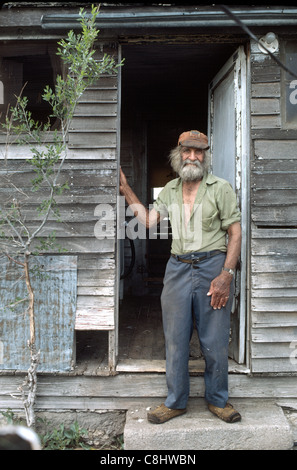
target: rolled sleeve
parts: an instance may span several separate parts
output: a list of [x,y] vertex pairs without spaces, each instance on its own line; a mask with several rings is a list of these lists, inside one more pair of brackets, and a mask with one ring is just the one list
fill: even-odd
[[154,200],[153,206],[156,211],[160,214],[161,218],[167,217],[168,215],[168,208],[167,210],[168,205],[167,188],[165,187],[160,193],[155,202]]
[[218,199],[218,205],[220,213],[221,225],[222,230],[228,231],[227,230],[233,223],[241,221],[241,214],[238,208],[238,206],[235,193],[232,188],[233,187],[227,182],[221,186]]

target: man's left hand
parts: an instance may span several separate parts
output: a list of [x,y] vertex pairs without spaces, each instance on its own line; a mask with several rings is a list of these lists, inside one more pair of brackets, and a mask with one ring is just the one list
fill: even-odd
[[230,292],[230,285],[232,280],[232,276],[228,273],[224,271],[211,282],[210,288],[208,294],[206,295],[211,296],[211,305],[214,310],[219,309],[225,306],[228,301]]

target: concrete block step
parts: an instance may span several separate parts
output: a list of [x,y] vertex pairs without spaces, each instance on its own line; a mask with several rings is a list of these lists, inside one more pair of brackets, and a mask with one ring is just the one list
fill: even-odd
[[273,400],[261,399],[233,399],[229,401],[241,413],[242,419],[239,423],[227,424],[215,416],[208,410],[206,402],[201,398],[190,398],[187,413],[160,425],[149,423],[146,416],[149,409],[153,409],[163,401],[159,399],[150,399],[128,409],[124,433],[124,450],[288,450],[293,448],[293,437],[291,428],[282,410]]

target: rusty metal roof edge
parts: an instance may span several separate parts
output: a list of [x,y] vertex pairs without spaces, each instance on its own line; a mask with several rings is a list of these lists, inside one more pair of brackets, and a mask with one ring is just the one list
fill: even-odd
[[[97,19],[97,26],[100,28],[112,29],[123,28],[128,29],[147,28],[212,27],[231,27],[236,25],[232,19],[230,18],[218,7],[211,10],[197,11],[177,11],[171,10],[151,11],[137,11],[101,12]],[[297,8],[293,7],[276,7],[262,8],[258,7],[252,8],[251,7],[244,9],[230,9],[245,25],[254,26],[272,26],[297,25]],[[41,19],[41,25],[43,29],[76,29],[80,27],[78,14],[72,14],[55,13],[43,15]]]

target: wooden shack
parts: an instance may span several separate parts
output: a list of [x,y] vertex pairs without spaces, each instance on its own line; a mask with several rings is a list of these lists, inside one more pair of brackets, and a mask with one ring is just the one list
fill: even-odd
[[[45,232],[55,229],[60,243],[66,250],[65,273],[76,270],[67,283],[72,297],[61,296],[61,302],[73,305],[75,320],[68,322],[72,339],[67,344],[72,350],[72,358],[67,364],[51,363],[50,370],[41,365],[38,398],[39,408],[124,409],[128,398],[166,395],[164,344],[159,298],[170,242],[160,231],[151,237],[141,231],[119,196],[119,167],[123,167],[130,183],[144,204],[150,206],[159,189],[174,177],[167,158],[182,130],[197,129],[208,134],[211,144],[212,172],[232,182],[242,214],[243,237],[241,259],[238,265],[230,337],[230,396],[272,397],[285,403],[297,400],[297,198],[297,31],[297,7],[265,6],[229,7],[237,22],[217,5],[138,5],[128,4],[102,4],[98,20],[100,32],[96,55],[98,61],[105,51],[125,63],[117,75],[104,76],[83,95],[77,108],[68,137],[69,157],[65,164],[62,177],[70,183],[70,190],[58,200],[64,224],[50,223]],[[55,54],[55,44],[70,29],[77,28],[77,20],[80,3],[14,3],[2,5],[0,12],[0,55],[1,59],[0,104],[2,112],[14,93],[28,80],[36,114],[45,115],[35,87],[53,81],[61,66]],[[25,192],[32,176],[27,162],[29,148],[16,146],[10,149],[7,162],[0,154],[0,197],[12,197],[8,179]],[[25,368],[21,361],[8,362],[3,334],[15,326],[0,323],[0,407],[17,406],[12,396]],[[190,361],[192,396],[203,396],[203,363],[197,338],[193,336]],[[103,218],[109,228],[104,238],[97,235],[96,223]],[[36,198],[25,202],[29,217],[33,217]],[[13,288],[2,282],[2,305],[6,302],[3,290]],[[59,262],[60,253],[49,253],[54,262]],[[56,289],[63,291],[65,283],[55,281]],[[55,348],[66,347],[62,340],[56,340]],[[54,316],[56,302],[48,303]],[[59,336],[54,324],[53,337]],[[3,137],[0,146],[4,150],[5,142]],[[290,74],[282,64],[296,75]],[[252,35],[242,25],[247,26]]]

